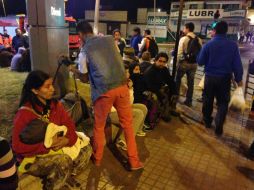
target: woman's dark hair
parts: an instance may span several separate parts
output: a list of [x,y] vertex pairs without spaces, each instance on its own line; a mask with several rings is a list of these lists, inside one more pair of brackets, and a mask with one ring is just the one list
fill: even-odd
[[188,30],[189,29],[190,32],[193,32],[195,28],[195,25],[191,22],[187,23],[186,22],[185,26]]
[[136,67],[140,65],[137,63],[132,63],[133,64],[130,64],[129,68],[130,78],[133,74],[133,72]]
[[141,29],[138,27],[136,27],[132,30],[137,33],[138,33],[139,36],[141,33]]
[[35,107],[36,102],[38,102],[38,98],[36,96],[32,91],[32,89],[38,89],[43,85],[45,81],[49,79],[50,77],[47,73],[37,70],[39,71],[33,71],[29,73],[25,81],[22,91],[19,107],[21,107],[29,101],[34,109]]
[[81,32],[85,34],[88,34],[93,33],[93,29],[91,25],[87,21],[83,20],[84,21],[80,21],[77,25],[76,30],[77,32]]
[[214,29],[216,32],[216,34],[226,34],[228,31],[228,26],[227,22],[223,21],[218,21],[220,22],[217,22],[214,28]]
[[164,52],[160,52],[155,58],[155,61],[158,61],[160,57],[164,57],[166,60],[167,62],[169,59],[168,55]]
[[115,29],[113,32],[113,35],[118,32],[121,36],[121,33],[119,29]]

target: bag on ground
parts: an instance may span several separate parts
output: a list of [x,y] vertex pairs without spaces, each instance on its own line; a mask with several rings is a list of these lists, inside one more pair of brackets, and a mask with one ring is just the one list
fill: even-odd
[[199,85],[197,85],[201,88],[200,89],[204,90],[205,79],[205,75],[204,75],[199,83]]
[[246,104],[243,91],[242,87],[237,87],[235,91],[234,91],[232,96],[231,99],[229,106],[231,108],[242,111],[243,112],[245,110],[246,106]]

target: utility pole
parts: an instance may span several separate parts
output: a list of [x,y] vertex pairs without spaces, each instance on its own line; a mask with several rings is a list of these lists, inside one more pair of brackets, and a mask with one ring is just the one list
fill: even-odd
[[180,0],[179,15],[178,20],[177,31],[176,35],[175,50],[174,55],[173,66],[173,70],[172,75],[175,80],[176,74],[176,70],[177,70],[176,66],[177,62],[177,57],[179,44],[180,36],[180,31],[182,20],[182,16],[184,4],[184,0]]
[[99,18],[99,14],[100,4],[100,0],[96,0],[95,7],[94,23],[94,32],[97,36],[98,32]]
[[156,0],[154,0],[154,36],[155,38],[156,28]]
[[2,0],[2,5],[5,17],[7,16],[6,14],[5,3],[4,5],[4,0]]

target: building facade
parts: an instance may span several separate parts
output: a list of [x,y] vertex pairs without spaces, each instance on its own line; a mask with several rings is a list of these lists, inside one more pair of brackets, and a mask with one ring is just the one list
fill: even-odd
[[[188,22],[193,22],[195,25],[195,33],[200,34],[205,37],[207,37],[209,26],[216,20],[224,20],[228,22],[229,26],[229,31],[228,33],[230,38],[236,40],[238,35],[239,31],[243,30],[243,24],[246,20],[246,15],[248,4],[244,1],[236,0],[222,1],[216,0],[218,1],[186,1],[184,5],[182,26],[183,25]],[[173,33],[176,32],[179,13],[179,2],[171,2],[171,8],[169,24],[169,28]],[[214,18],[216,12],[220,13],[219,14],[219,18],[217,19]]]

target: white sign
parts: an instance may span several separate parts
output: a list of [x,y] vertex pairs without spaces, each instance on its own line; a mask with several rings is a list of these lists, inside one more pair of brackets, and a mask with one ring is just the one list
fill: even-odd
[[[214,18],[214,14],[215,14],[217,10],[215,9],[198,9],[196,10],[188,10],[188,13],[187,18],[190,19],[207,19]],[[223,10],[219,10],[220,15],[222,14]]]
[[223,14],[223,18],[232,17],[243,17],[244,19],[246,12],[246,10],[234,10],[236,11],[232,11],[224,12]]
[[54,16],[61,17],[61,8],[57,9],[55,7],[51,6],[51,15]]
[[[182,14],[183,19],[191,19],[189,20],[198,19],[214,19],[214,14],[216,13],[217,9],[195,9],[191,10],[183,10],[183,16]],[[238,17],[245,18],[245,16],[246,10],[238,10],[225,12],[223,9],[219,9],[220,18],[231,18]],[[171,12],[170,17],[172,19],[178,19],[179,15],[179,11],[175,12]]]
[[[167,25],[168,20],[168,16],[156,16],[155,19],[154,18],[153,16],[148,16],[147,24],[150,25],[156,24],[157,25],[163,25],[161,26],[165,25],[163,26]],[[154,19],[155,21],[155,22],[154,24]]]

